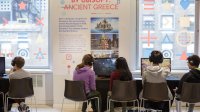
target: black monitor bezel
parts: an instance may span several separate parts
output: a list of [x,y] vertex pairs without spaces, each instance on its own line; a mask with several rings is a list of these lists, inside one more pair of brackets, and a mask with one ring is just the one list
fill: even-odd
[[[0,76],[3,76],[6,72],[5,68],[6,69],[5,61],[5,57],[0,57],[0,60],[3,60],[3,66],[2,64],[3,69],[2,67],[2,73],[0,69]],[[1,67],[1,66],[0,65],[0,67]]]

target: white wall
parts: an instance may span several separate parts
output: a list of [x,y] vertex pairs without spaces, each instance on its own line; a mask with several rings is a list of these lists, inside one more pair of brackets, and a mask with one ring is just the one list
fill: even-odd
[[[59,39],[59,33],[57,27],[58,29],[58,17],[61,10],[61,7],[59,7],[58,1],[54,0],[50,0],[50,18],[51,18],[50,22],[52,42],[53,50],[52,54],[53,56],[53,62],[52,66],[53,74],[53,102],[54,106],[59,106],[62,102],[63,97],[64,93],[64,79],[72,79],[73,71],[75,67],[80,61],[82,57],[85,53],[90,53],[90,34],[87,34],[89,32],[86,32],[87,47],[88,49],[85,51],[81,53],[77,54],[72,54],[73,58],[75,58],[75,63],[71,63],[71,68],[70,73],[66,72],[68,70],[67,69],[66,65],[71,62],[65,60],[65,54],[59,52],[59,47],[58,43]],[[136,36],[136,1],[134,0],[121,0],[120,7],[112,16],[119,16],[119,56],[122,56],[126,58],[129,63],[131,70],[133,67],[134,61],[132,57],[136,58],[135,56],[135,52],[134,48],[136,47],[135,44],[134,39]],[[72,12],[67,12],[67,13],[66,17],[71,16],[69,15],[74,16],[75,15],[70,13]],[[84,17],[84,15],[81,15],[79,11],[76,15],[77,16]],[[72,102],[68,101],[65,103],[70,105],[73,104]],[[82,12],[86,14],[90,15],[86,12]],[[102,16],[100,15],[95,15],[98,16]]]

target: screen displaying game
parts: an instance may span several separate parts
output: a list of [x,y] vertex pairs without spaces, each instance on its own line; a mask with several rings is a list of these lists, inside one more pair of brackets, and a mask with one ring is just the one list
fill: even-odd
[[94,70],[96,75],[99,77],[110,77],[111,74],[114,69],[115,71],[115,64],[116,58],[95,58],[94,65],[93,66],[93,70]]

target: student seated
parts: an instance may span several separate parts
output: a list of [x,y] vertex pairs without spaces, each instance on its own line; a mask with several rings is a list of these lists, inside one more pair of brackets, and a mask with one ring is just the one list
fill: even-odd
[[[100,108],[101,110],[101,97],[99,92],[97,91],[96,90],[95,73],[92,69],[91,70],[94,60],[91,54],[86,54],[82,59],[82,63],[76,66],[75,70],[73,74],[73,80],[78,81],[84,81],[85,83],[85,89],[87,97],[87,98],[98,97],[99,97],[99,102]],[[93,99],[91,100],[91,104],[93,111],[94,112],[98,112],[98,106],[97,99]],[[85,101],[82,106],[82,112],[86,112],[87,103]]]
[[[30,73],[23,69],[24,63],[25,65],[25,61],[23,57],[18,56],[16,57],[11,61],[11,66],[12,64],[13,68],[11,68],[9,75],[9,79],[20,79],[24,78],[31,77]],[[23,99],[9,99],[8,107],[8,111],[10,111],[13,103],[18,103],[20,105],[21,102],[25,102],[25,100]]]
[[[199,83],[200,83],[200,68],[198,68],[200,63],[200,60],[199,56],[195,55],[191,55],[193,56],[189,56],[187,59],[187,63],[189,70],[190,68],[189,72],[185,73],[181,79],[179,83],[179,85],[176,91],[176,94],[177,100],[180,99],[180,95],[182,91],[182,88],[183,82]],[[192,104],[189,104],[188,112],[193,112],[194,106],[196,105]],[[180,110],[180,108],[177,108],[177,110]],[[178,104],[180,105],[182,104]],[[178,106],[180,107],[182,106]]]
[[[110,82],[110,92],[109,90],[108,94],[110,97],[112,93],[111,93],[113,82],[113,80],[117,80],[126,81],[133,80],[132,75],[129,69],[126,59],[124,57],[120,57],[118,58],[117,59],[115,63],[116,69],[117,70],[115,70],[111,73]],[[122,103],[122,112],[126,112],[126,105],[127,105],[126,103]],[[110,111],[113,112],[114,112],[114,105],[112,101],[110,107],[111,105],[111,107]]]
[[[144,84],[145,82],[158,83],[166,82],[166,78],[169,74],[170,73],[170,69],[161,67],[160,65],[163,61],[163,54],[159,51],[156,50],[152,51],[149,57],[149,61],[151,62],[151,65],[147,67],[142,76],[142,83]],[[157,102],[150,102],[152,103],[147,103],[147,108],[151,108],[157,110],[161,110],[168,112],[169,110],[169,106],[165,106],[165,103]],[[173,97],[170,90],[168,88],[168,94],[170,99],[173,99]],[[142,95],[142,91],[140,95],[141,97]]]

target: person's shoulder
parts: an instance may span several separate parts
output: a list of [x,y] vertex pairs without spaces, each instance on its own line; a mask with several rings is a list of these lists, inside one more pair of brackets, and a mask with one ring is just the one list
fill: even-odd
[[110,73],[113,74],[119,74],[121,72],[118,70],[114,70]]

